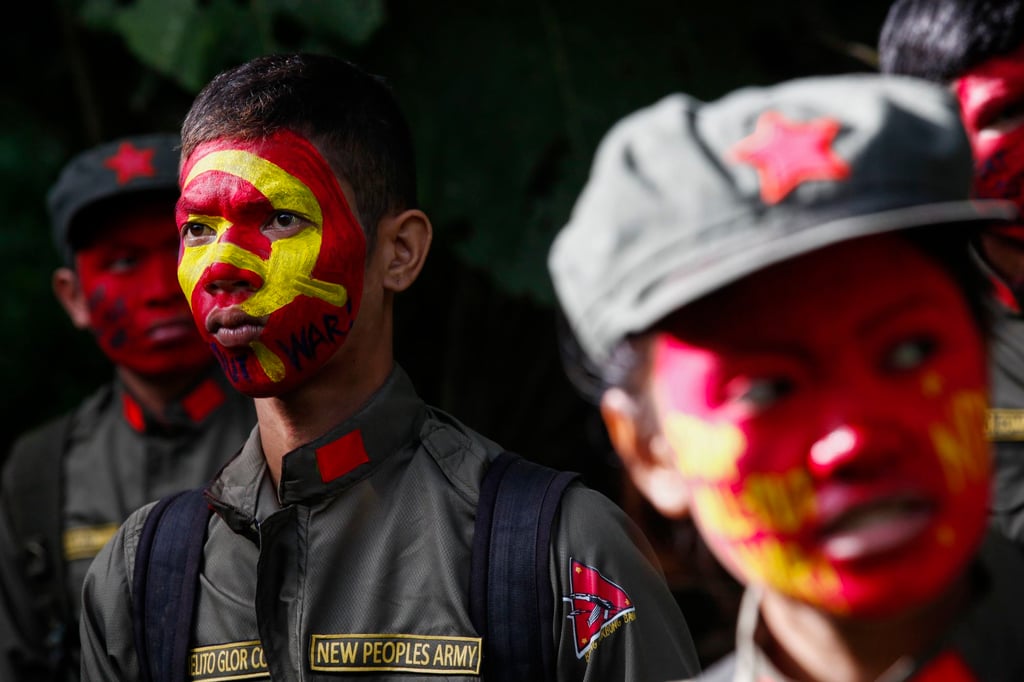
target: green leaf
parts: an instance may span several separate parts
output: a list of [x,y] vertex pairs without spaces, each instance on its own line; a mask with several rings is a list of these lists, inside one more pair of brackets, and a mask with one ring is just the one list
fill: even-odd
[[272,5],[314,34],[319,34],[344,44],[359,46],[367,43],[380,27],[386,22],[387,14],[384,0],[276,0]]

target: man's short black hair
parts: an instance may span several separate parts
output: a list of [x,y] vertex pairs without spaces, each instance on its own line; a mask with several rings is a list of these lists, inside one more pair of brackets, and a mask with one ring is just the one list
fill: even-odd
[[280,130],[292,130],[316,145],[332,168],[351,185],[355,194],[357,214],[371,245],[378,221],[390,213],[417,207],[416,173],[413,145],[408,123],[386,81],[343,59],[326,55],[298,53],[262,56],[217,74],[198,94],[183,123],[181,157],[183,161],[201,143],[220,138],[255,139],[267,137]]
[[882,72],[913,76],[941,83],[950,82],[966,71],[995,56],[1006,54],[1024,42],[1024,13],[1021,8],[1022,0],[896,0],[891,6],[881,29],[879,43],[879,65]]

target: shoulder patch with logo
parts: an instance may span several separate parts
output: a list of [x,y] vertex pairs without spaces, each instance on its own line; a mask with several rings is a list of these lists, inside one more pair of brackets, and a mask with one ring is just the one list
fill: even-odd
[[562,597],[563,602],[567,602],[572,606],[568,617],[572,624],[577,658],[589,657],[598,646],[599,641],[613,634],[624,624],[632,622],[636,617],[635,607],[623,588],[606,578],[599,570],[581,563],[570,557],[570,576],[571,594]]

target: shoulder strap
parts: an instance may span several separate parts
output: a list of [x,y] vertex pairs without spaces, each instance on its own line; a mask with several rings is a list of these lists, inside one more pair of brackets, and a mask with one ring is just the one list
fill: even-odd
[[134,635],[141,679],[147,682],[183,682],[186,678],[188,649],[198,578],[210,509],[201,487],[172,494],[161,499],[150,512],[144,524],[136,553],[132,586]]
[[556,470],[505,451],[492,462],[482,482],[476,520],[471,563],[470,606],[472,623],[484,637],[483,678],[497,682],[520,680],[554,680],[555,656],[552,626],[554,603],[548,570],[551,528],[564,490],[580,474]]
[[33,585],[33,609],[46,629],[46,647],[50,664],[59,667],[69,663],[65,659],[67,638],[77,639],[78,633],[72,622],[72,610],[65,584],[66,567],[63,557],[63,461],[73,411],[62,415],[49,425],[27,435],[11,453],[5,465],[3,491],[0,497],[10,520],[20,564],[25,576]]

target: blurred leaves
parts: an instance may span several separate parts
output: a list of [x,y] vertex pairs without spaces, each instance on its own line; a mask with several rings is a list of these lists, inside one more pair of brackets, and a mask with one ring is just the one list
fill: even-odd
[[[837,31],[820,8],[805,3],[733,2],[734,12],[715,4],[634,0],[627,11],[610,1],[540,0],[529,3],[500,0],[474,5],[448,0],[430,2],[365,0],[81,0],[76,14],[84,29],[119,35],[129,54],[143,67],[193,94],[221,69],[260,54],[294,50],[334,52],[360,61],[389,77],[409,112],[419,148],[423,199],[439,231],[467,265],[485,270],[501,290],[551,306],[553,298],[546,270],[546,253],[556,229],[566,222],[600,136],[617,118],[676,89],[712,97],[739,85],[788,77],[799,69],[810,72],[857,66],[851,59],[824,44],[857,45],[856,36]],[[128,101],[153,102],[153,85],[143,77]],[[880,21],[884,2],[874,14]]]
[[55,258],[44,208],[45,192],[63,163],[78,151],[121,134],[176,129],[197,91],[219,71],[260,54],[303,50],[338,54],[387,77],[408,114],[417,145],[421,200],[436,229],[432,254],[418,283],[399,298],[395,350],[425,397],[506,445],[585,471],[591,464],[571,460],[586,455],[578,441],[594,437],[560,371],[553,334],[553,300],[545,259],[553,235],[568,218],[601,136],[620,117],[677,90],[708,100],[737,87],[803,75],[872,68],[866,62],[889,0],[823,4],[814,0],[719,0],[712,2],[577,0],[494,0],[484,3],[402,0],[53,0],[20,6],[24,15],[1,47],[7,65],[0,118],[0,189],[12,220],[0,224],[0,246],[6,258],[0,318],[10,333],[0,336],[0,383],[12,387],[0,408],[15,424],[28,426],[71,405],[110,372],[92,343],[70,325],[48,288]]
[[338,45],[356,46],[367,42],[386,19],[384,0],[257,0],[247,3],[230,0],[139,0],[128,5],[110,0],[87,0],[81,10],[81,19],[88,27],[117,33],[140,62],[192,92],[197,92],[211,77],[224,68],[259,55],[289,50],[319,50]]

